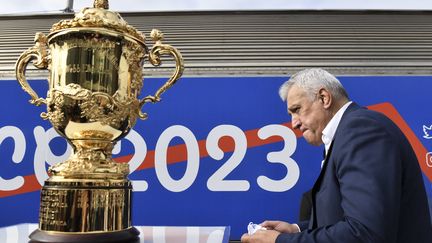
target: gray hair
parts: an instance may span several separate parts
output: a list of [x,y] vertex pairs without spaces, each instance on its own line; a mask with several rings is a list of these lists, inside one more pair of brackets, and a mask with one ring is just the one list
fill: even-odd
[[318,68],[312,68],[303,70],[292,75],[290,79],[280,86],[279,93],[282,100],[286,102],[288,92],[291,87],[295,85],[305,90],[309,97],[313,100],[318,92],[321,88],[325,88],[337,99],[345,98],[348,99],[348,95],[346,91],[338,79],[334,76],[328,72],[322,69]]

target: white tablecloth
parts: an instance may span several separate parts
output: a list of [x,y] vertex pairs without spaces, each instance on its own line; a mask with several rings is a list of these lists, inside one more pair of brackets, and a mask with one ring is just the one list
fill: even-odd
[[[222,226],[216,226],[212,227],[208,226],[203,227],[193,226],[176,227],[170,226],[135,226],[140,232],[140,243],[215,243],[228,243],[229,239],[230,227]],[[28,235],[36,229],[37,229],[37,224],[21,224],[0,228],[0,242],[13,243],[28,243],[29,240]]]

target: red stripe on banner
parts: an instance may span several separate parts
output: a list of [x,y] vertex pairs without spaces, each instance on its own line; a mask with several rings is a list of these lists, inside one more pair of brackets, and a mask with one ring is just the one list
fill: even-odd
[[32,175],[23,176],[24,178],[24,185],[19,188],[20,189],[9,191],[1,191],[0,189],[0,198],[11,196],[19,194],[22,194],[35,191],[40,190],[41,186],[38,182],[35,175],[34,174]]
[[409,141],[414,150],[418,160],[421,169],[428,179],[432,182],[432,167],[429,167],[426,162],[426,156],[427,150],[412,130],[399,113],[393,105],[389,103],[381,103],[383,104],[372,105],[367,108],[378,111],[384,114],[397,124]]
[[[379,104],[368,106],[369,109],[379,111],[387,116],[396,123],[406,136],[413,147],[419,162],[421,169],[431,182],[432,180],[432,168],[427,166],[425,159],[427,151],[421,142],[401,116],[392,104],[388,103]],[[0,198],[36,191],[41,188],[34,174],[29,176],[24,176],[25,182],[21,188],[11,191],[0,191]],[[258,136],[258,129],[245,131],[248,148],[251,148],[282,141],[282,137],[278,136],[271,137],[265,140],[261,140]],[[185,161],[187,160],[187,150],[185,144],[169,146],[167,153],[167,163],[172,164]],[[154,168],[154,162],[155,152],[153,149],[152,151],[148,151],[146,157],[142,163],[136,170],[140,170]],[[230,152],[234,151],[234,141],[229,136],[219,139],[219,147],[225,152]],[[206,140],[200,140],[198,142],[200,157],[207,157],[208,153],[206,149]],[[127,163],[132,157],[132,155],[125,156],[114,158],[114,160],[120,163]],[[293,130],[297,138],[302,137],[301,131]],[[291,122],[281,124],[292,129]]]

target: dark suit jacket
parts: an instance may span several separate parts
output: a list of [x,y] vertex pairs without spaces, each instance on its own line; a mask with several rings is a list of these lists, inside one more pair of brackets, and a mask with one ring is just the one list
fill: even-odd
[[399,242],[408,243],[432,242],[432,229],[427,200],[420,168],[414,151],[401,131],[392,121],[382,114],[362,108],[353,103],[347,109],[340,122],[330,149],[320,174],[312,190],[312,198],[313,206],[311,220],[298,223],[303,232],[292,234],[280,234],[276,241],[277,243],[294,242],[339,242],[343,243],[366,242]]
[[309,220],[311,216],[312,204],[312,190],[306,191],[308,192],[303,193],[300,205],[299,216],[299,221],[302,221]]

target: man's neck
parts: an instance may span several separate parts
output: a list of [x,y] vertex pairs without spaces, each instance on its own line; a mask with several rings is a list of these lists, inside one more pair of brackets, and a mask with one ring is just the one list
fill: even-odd
[[348,102],[350,101],[347,99],[341,99],[339,100],[335,101],[335,102],[330,111],[331,115],[332,118],[340,109],[342,107]]

